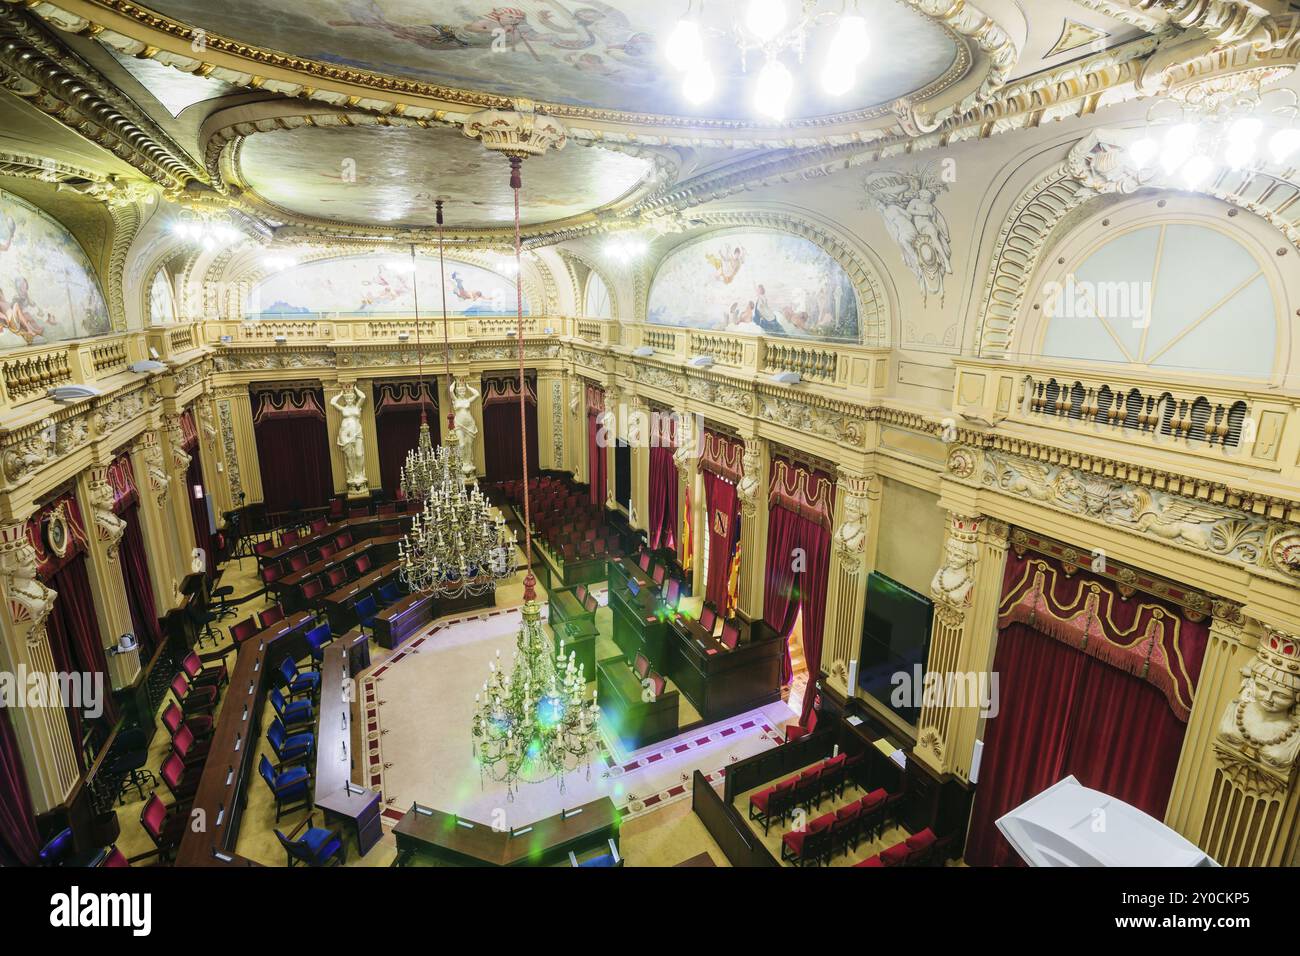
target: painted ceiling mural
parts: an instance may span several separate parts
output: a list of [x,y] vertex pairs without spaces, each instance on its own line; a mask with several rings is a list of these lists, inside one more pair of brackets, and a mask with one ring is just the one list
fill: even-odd
[[[300,215],[337,221],[395,227],[426,227],[435,225],[434,199],[447,196],[446,218],[450,225],[497,226],[513,221],[513,200],[506,158],[489,153],[477,142],[453,130],[394,127],[358,127],[346,129],[307,128],[254,135],[241,142],[240,175],[265,200]],[[521,220],[525,225],[559,219],[617,200],[640,184],[652,171],[653,161],[602,148],[573,146],[528,160],[521,192]]]
[[[513,4],[484,0],[303,0],[294,3],[259,0],[149,0],[147,6],[163,15],[248,44],[338,65],[415,80],[508,95],[524,92],[540,101],[641,112],[750,118],[749,79],[742,72],[739,52],[729,36],[734,12],[728,4],[712,3],[704,6],[705,39],[719,80],[715,97],[703,106],[693,106],[679,93],[679,82],[660,49],[686,5],[630,0],[514,0]],[[890,38],[874,47],[854,90],[837,99],[821,93],[816,83],[803,84],[805,100],[792,99],[790,116],[813,116],[882,104],[945,79],[958,56],[958,42],[941,26],[893,0],[859,0],[873,36]],[[801,66],[788,56],[790,69],[814,76],[830,31],[817,31]],[[839,10],[839,2],[823,2],[825,10]]]
[[[414,314],[417,293],[422,318],[441,316],[438,259],[419,258],[416,272],[407,256],[377,254],[355,257],[318,260],[289,268],[263,280],[250,292],[245,311],[248,317],[317,314],[359,315],[382,314]],[[515,281],[482,267],[448,259],[446,266],[446,300],[449,314],[460,316],[515,314]],[[530,314],[526,298],[524,314]]]
[[112,329],[107,307],[92,265],[72,235],[49,215],[15,196],[0,190],[0,349],[48,343],[107,333]]
[[860,334],[857,294],[844,268],[817,244],[801,237],[768,232],[727,231],[701,237],[673,250],[664,260],[655,277],[648,300],[647,319],[652,324],[822,340],[858,341]]

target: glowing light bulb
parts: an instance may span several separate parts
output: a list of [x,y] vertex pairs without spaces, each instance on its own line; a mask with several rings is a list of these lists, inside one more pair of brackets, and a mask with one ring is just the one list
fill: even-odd
[[703,58],[703,45],[697,20],[683,19],[678,21],[667,41],[666,50],[667,59],[673,67],[681,71],[688,71]]
[[1160,163],[1166,174],[1172,175],[1191,157],[1199,132],[1195,124],[1189,123],[1182,123],[1172,127],[1165,136]]
[[824,67],[821,77],[823,89],[832,96],[840,96],[848,92],[856,82],[856,71],[852,65],[842,60],[829,59]]
[[793,88],[793,82],[790,72],[780,61],[774,59],[768,61],[759,74],[756,82],[754,105],[758,112],[774,120],[784,119],[787,105]]
[[838,28],[832,39],[828,53],[828,60],[855,65],[863,61],[869,52],[869,40],[865,18],[859,16],[852,15],[841,18]]
[[1189,159],[1182,167],[1182,174],[1185,184],[1190,188],[1196,188],[1209,176],[1213,169],[1213,165],[1209,158],[1203,155],[1197,155]]
[[1239,169],[1250,164],[1255,158],[1258,138],[1262,128],[1261,120],[1248,117],[1237,120],[1229,127],[1225,152],[1225,160],[1232,169]]
[[683,80],[682,91],[683,95],[687,101],[693,104],[701,104],[711,99],[715,91],[715,83],[713,75],[707,63],[701,59],[688,70]]
[[1129,148],[1129,154],[1135,166],[1140,169],[1146,169],[1153,164],[1159,152],[1159,145],[1152,137],[1145,137],[1132,144]]
[[775,38],[785,26],[787,21],[787,10],[783,0],[751,0],[746,12],[746,26],[760,41],[766,43]]
[[1300,129],[1292,128],[1283,128],[1274,133],[1269,142],[1269,152],[1274,162],[1280,163],[1285,161],[1300,148]]

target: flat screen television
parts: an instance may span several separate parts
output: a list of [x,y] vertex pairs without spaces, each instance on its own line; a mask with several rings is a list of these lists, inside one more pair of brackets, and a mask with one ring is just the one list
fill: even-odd
[[915,725],[919,717],[923,677],[929,649],[933,603],[930,599],[880,572],[873,572],[868,576],[866,605],[858,667],[858,687],[887,707],[909,725]]

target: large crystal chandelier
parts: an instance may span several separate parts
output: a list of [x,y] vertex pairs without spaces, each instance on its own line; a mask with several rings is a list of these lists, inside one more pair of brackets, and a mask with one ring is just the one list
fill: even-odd
[[[475,698],[476,712],[472,721],[473,750],[483,777],[506,783],[507,798],[512,800],[521,782],[534,783],[557,777],[562,792],[566,775],[585,762],[590,775],[590,761],[598,747],[596,694],[586,697],[582,671],[572,651],[566,657],[563,642],[557,654],[542,627],[532,564],[531,517],[528,481],[527,440],[521,442],[527,572],[525,576],[523,614],[510,674],[500,664],[500,652],[489,666],[489,677]],[[521,433],[524,426],[524,335],[521,274],[516,268],[520,413]],[[521,254],[519,200],[522,156],[511,153],[511,186],[514,196],[515,260],[518,267]]]
[[856,2],[843,4],[840,9],[820,9],[822,0],[749,0],[742,17],[734,17],[727,9],[728,29],[703,25],[704,0],[689,0],[686,15],[678,21],[666,44],[667,60],[683,74],[682,96],[695,105],[711,100],[716,88],[714,70],[706,43],[706,34],[730,34],[730,41],[739,50],[742,70],[747,70],[750,56],[761,56],[763,62],[753,87],[753,106],[757,112],[776,121],[783,120],[794,88],[794,78],[782,58],[792,51],[802,65],[812,31],[823,24],[833,22],[837,24],[821,62],[821,85],[825,92],[836,97],[846,94],[856,85],[858,65],[868,56],[869,40],[866,20],[858,13]]
[[[481,596],[517,571],[516,540],[499,513],[493,516],[492,509],[475,482],[465,483],[462,468],[463,460],[460,445],[434,447],[423,407],[424,391],[419,325],[418,279],[413,279],[422,420],[416,448],[409,452],[401,477],[402,487],[409,500],[421,503],[412,518],[411,528],[399,543],[399,566],[402,579],[410,590],[446,598]],[[444,270],[442,307],[448,382],[450,375],[442,227],[442,200],[436,200],[440,265]],[[415,249],[412,243],[410,256],[415,267]]]

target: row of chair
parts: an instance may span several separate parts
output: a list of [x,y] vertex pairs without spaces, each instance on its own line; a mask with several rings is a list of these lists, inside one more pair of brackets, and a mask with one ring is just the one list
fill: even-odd
[[883,788],[878,788],[860,799],[815,819],[804,828],[785,833],[782,838],[781,860],[798,866],[814,866],[829,861],[839,852],[846,854],[856,850],[861,841],[879,839],[884,829],[888,811],[891,807],[889,796]]
[[938,838],[931,828],[927,827],[893,846],[856,864],[855,867],[875,868],[896,866],[917,867],[942,866],[946,858],[946,848],[951,840]]
[[818,809],[824,797],[842,794],[846,786],[855,776],[862,755],[850,758],[842,753],[751,796],[748,809],[749,819],[762,824],[766,836],[773,821],[783,822],[797,809]]

